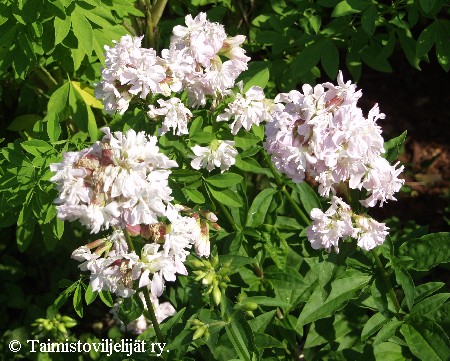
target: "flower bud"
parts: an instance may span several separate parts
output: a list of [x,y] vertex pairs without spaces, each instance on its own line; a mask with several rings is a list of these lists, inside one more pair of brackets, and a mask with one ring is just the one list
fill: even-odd
[[207,285],[211,284],[215,276],[215,274],[214,272],[210,272],[208,273],[207,273],[205,277],[202,279],[202,283],[203,285]]
[[242,303],[241,309],[247,311],[252,311],[257,309],[258,308],[258,304],[254,302],[247,302],[243,304]]
[[67,334],[67,330],[64,324],[60,323],[58,323],[57,326],[58,331],[64,334]]
[[140,235],[141,231],[141,226],[139,224],[135,225],[133,225],[127,224],[126,227],[127,230],[131,236],[135,236]]
[[200,327],[194,332],[193,337],[192,339],[195,340],[201,338],[204,334],[207,329],[207,327],[208,326],[204,325]]
[[196,259],[191,261],[190,262],[190,263],[194,269],[195,268],[199,269],[203,268],[204,264],[202,261]]
[[192,321],[191,319],[191,323],[196,326],[200,326],[203,325],[203,321],[202,323],[201,321],[197,319],[193,319]]
[[101,238],[103,239],[99,239],[94,241],[87,244],[86,245],[87,248],[92,249],[99,247],[99,246],[104,244],[105,243],[105,239]]
[[212,294],[213,298],[215,304],[218,305],[220,304],[222,295],[221,294],[220,288],[218,286],[214,286]]

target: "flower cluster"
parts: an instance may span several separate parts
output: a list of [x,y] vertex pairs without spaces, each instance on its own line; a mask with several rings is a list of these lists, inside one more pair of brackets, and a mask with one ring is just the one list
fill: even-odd
[[234,117],[234,121],[231,125],[231,132],[234,136],[238,133],[239,129],[243,128],[248,131],[250,130],[253,124],[258,125],[261,123],[272,120],[271,113],[280,107],[276,107],[270,100],[266,99],[262,87],[252,86],[242,96],[242,93],[237,93],[234,100],[229,104],[224,113],[218,115],[217,120],[218,122],[223,121],[227,121]]
[[[394,194],[399,191],[404,181],[398,177],[404,167],[392,166],[382,155],[384,151],[384,141],[381,135],[381,129],[375,122],[384,118],[384,114],[380,113],[377,104],[372,108],[366,119],[356,103],[362,94],[351,82],[344,83],[341,72],[339,73],[337,86],[330,83],[320,84],[313,88],[308,85],[303,85],[303,93],[295,90],[280,94],[275,99],[276,103],[282,104],[282,110],[275,109],[272,115],[274,121],[267,124],[265,148],[270,153],[276,168],[297,182],[303,181],[306,174],[312,175],[319,184],[319,193],[323,196],[335,194],[338,185],[348,182],[350,189],[364,189],[368,197],[360,202],[364,207],[374,207],[379,201],[380,205],[389,200],[395,200]],[[315,210],[312,215],[315,224],[308,234],[315,236],[309,240],[316,246],[319,238],[323,248],[329,249],[331,244],[337,247],[336,238],[350,235],[348,216],[340,218],[344,213],[335,211],[333,202],[328,214],[318,215],[319,210]],[[367,225],[370,229],[377,228],[372,219]],[[329,224],[330,219],[336,219],[337,215],[341,222]],[[384,241],[384,236],[373,237],[375,245],[381,237]],[[320,233],[322,228],[327,234]],[[364,244],[368,244],[366,235]],[[372,244],[364,248],[372,248]],[[334,235],[329,237],[328,232]]]
[[[161,50],[161,57],[152,49],[141,48],[142,37],[133,38],[129,35],[124,36],[114,47],[105,46],[106,52],[105,67],[102,71],[102,81],[97,85],[96,96],[103,99],[103,103],[107,112],[112,113],[118,111],[122,114],[127,110],[133,97],[138,96],[142,99],[146,99],[148,95],[170,96],[172,92],[178,93],[187,89],[189,102],[193,106],[205,105],[208,97],[216,98],[228,94],[240,73],[247,69],[247,63],[250,59],[240,45],[244,42],[245,36],[228,37],[222,25],[208,21],[205,13],[200,13],[194,18],[189,14],[185,19],[186,26],[175,26],[169,48]],[[191,114],[179,105],[181,104],[175,100],[167,103],[160,103],[162,109],[166,109],[156,113],[152,106],[149,115],[154,118],[156,115],[170,117],[162,132],[171,127],[178,128],[179,134],[184,134],[186,119]],[[174,126],[174,122],[178,122],[182,125]]]
[[166,281],[175,281],[177,274],[188,275],[184,263],[193,245],[199,256],[208,257],[210,253],[209,228],[208,223],[215,226],[216,217],[210,212],[208,218],[202,217],[197,213],[188,211],[189,215],[185,216],[180,213],[187,213],[179,207],[169,206],[170,210],[166,214],[170,223],[161,221],[151,226],[147,225],[129,226],[130,234],[135,235],[139,234],[149,241],[142,247],[139,257],[134,250],[130,250],[123,230],[117,229],[110,235],[78,248],[72,254],[72,258],[82,262],[79,269],[91,272],[90,281],[93,291],[105,290],[116,294],[121,297],[128,297],[135,293],[135,280],[139,288],[147,286],[156,298],[162,295]]
[[194,154],[193,159],[191,162],[191,167],[195,169],[205,168],[210,171],[217,167],[220,167],[222,173],[230,168],[234,164],[235,164],[238,153],[234,146],[234,141],[220,140],[215,139],[210,143],[208,147],[204,147],[197,145],[191,148]]
[[137,133],[131,129],[124,134],[120,132],[111,133],[109,128],[101,128],[105,135],[101,141],[82,151],[65,153],[63,162],[50,165],[50,170],[57,173],[50,180],[56,183],[59,195],[56,200],[59,219],[72,221],[79,220],[85,226],[95,233],[113,226],[124,228],[127,224],[133,225],[142,224],[154,224],[158,222],[158,217],[165,216],[168,202],[172,201],[171,190],[168,184],[169,169],[178,166],[176,162],[159,152],[155,137],[147,137],[144,132]]
[[389,228],[366,215],[358,215],[353,213],[349,205],[342,201],[339,197],[333,196],[330,203],[331,205],[325,213],[316,207],[311,211],[312,225],[307,228],[307,236],[311,243],[312,248],[317,249],[324,248],[329,251],[333,248],[339,253],[339,247],[338,243],[341,238],[350,237],[356,238],[358,246],[366,250],[370,250],[383,243]]
[[[194,249],[199,257],[208,257],[210,253],[209,226],[217,227],[217,217],[211,212],[196,212],[172,203],[171,189],[168,184],[170,169],[178,164],[159,151],[155,137],[147,137],[144,132],[137,133],[130,129],[124,134],[120,132],[111,133],[110,128],[102,128],[105,135],[102,140],[81,151],[65,153],[62,163],[51,164],[51,170],[56,173],[50,180],[56,183],[59,195],[56,201],[58,218],[71,221],[78,220],[94,233],[113,227],[113,232],[106,236],[76,249],[71,257],[80,262],[80,270],[90,272],[90,284],[93,291],[108,291],[124,298],[132,296],[139,289],[147,286],[153,300],[163,295],[166,281],[175,281],[178,274],[188,274],[184,264],[189,253]],[[124,231],[132,236],[139,236],[148,241],[137,254]]]

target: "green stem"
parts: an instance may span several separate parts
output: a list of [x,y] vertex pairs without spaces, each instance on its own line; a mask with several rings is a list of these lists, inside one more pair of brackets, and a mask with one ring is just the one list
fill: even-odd
[[130,236],[129,231],[128,233],[127,229],[123,229],[123,231],[128,247],[130,251],[135,251],[135,248]]
[[402,317],[400,313],[401,308],[392,284],[387,273],[386,272],[384,267],[380,259],[376,249],[372,249],[372,254],[375,260],[376,265],[379,270],[388,289],[389,294],[396,310],[397,318],[401,321]]
[[269,168],[274,176],[275,182],[284,194],[288,200],[290,204],[299,218],[303,221],[304,225],[309,225],[310,221],[308,217],[305,213],[294,200],[283,184],[282,180],[270,159],[268,157],[265,151],[264,154],[264,159]]
[[217,202],[221,211],[225,216],[225,217],[229,223],[230,223],[234,230],[236,230],[235,223],[233,218],[228,210],[221,202]]
[[147,307],[151,322],[152,322],[157,338],[160,343],[164,343],[164,338],[158,323],[156,317],[154,310],[153,303],[151,302],[149,289],[146,286],[144,292],[144,297],[147,304]]
[[49,89],[53,88],[53,87],[58,85],[58,83],[48,71],[40,64],[34,71],[38,77],[42,80]]
[[164,10],[168,0],[157,0],[153,6],[151,5],[150,0],[145,0],[146,6],[145,14],[146,18],[146,28],[145,33],[147,40],[148,47],[151,48],[156,49],[157,45],[155,36],[156,30],[157,25],[162,16]]

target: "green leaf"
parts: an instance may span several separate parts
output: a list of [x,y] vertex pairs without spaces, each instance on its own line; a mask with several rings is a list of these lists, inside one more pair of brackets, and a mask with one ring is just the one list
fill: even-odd
[[450,344],[448,337],[446,334],[438,324],[432,321],[428,321],[417,324],[412,324],[406,323],[402,325],[401,330],[404,336],[408,346],[413,354],[421,360],[434,361],[447,361],[449,356]]
[[75,282],[66,288],[57,298],[54,302],[53,305],[56,311],[57,310],[62,307],[63,304],[68,300],[70,296],[74,291],[79,284],[78,280],[77,282]]
[[401,135],[390,140],[384,143],[385,155],[385,157],[390,163],[396,160],[398,157],[399,152],[400,148],[405,141],[406,139],[407,131],[404,131]]
[[409,269],[413,269],[419,271],[427,271],[438,264],[443,263],[450,262],[450,233],[446,232],[442,232],[440,233],[434,233],[426,235],[418,239],[407,241],[399,247],[399,256],[406,256],[412,259],[406,266]]
[[259,143],[260,139],[255,135],[251,133],[245,132],[234,137],[235,145],[237,147],[242,149],[246,149],[250,147]]
[[261,191],[255,198],[252,203],[248,212],[248,216],[246,226],[256,227],[265,223],[265,219],[270,206],[273,200],[274,196],[277,192],[274,188],[268,188]]
[[207,132],[203,132],[205,131],[201,132],[198,132],[191,136],[190,139],[192,141],[199,144],[209,144],[212,140],[216,139],[215,138],[214,134]]
[[429,297],[419,302],[412,308],[410,313],[410,317],[416,317],[425,316],[430,313],[441,307],[450,297],[450,293],[440,293]]
[[103,106],[102,102],[95,98],[94,93],[94,88],[86,84],[79,82],[75,81],[71,81],[71,84],[73,88],[80,96],[87,105],[91,107],[99,109],[103,109]]
[[[47,110],[48,115],[55,114],[59,114],[60,116],[65,113],[65,112],[68,107],[68,102],[70,87],[70,83],[66,82],[60,87],[54,91],[50,98],[48,103]],[[60,119],[63,120],[65,119]]]
[[298,54],[292,61],[289,66],[289,70],[288,71],[291,77],[294,76],[297,80],[299,76],[300,76],[310,71],[319,61],[321,57],[322,51],[323,46],[325,41],[319,38],[314,41],[310,45],[306,47],[302,50]]
[[388,296],[388,290],[385,284],[382,279],[376,277],[374,281],[371,286],[371,294],[374,302],[379,312],[386,316],[384,317],[389,317],[389,304],[387,294]]
[[16,240],[18,247],[21,252],[24,252],[28,247],[33,239],[35,228],[36,223],[34,219],[30,219],[30,220],[17,227],[16,234]]
[[119,305],[117,312],[119,319],[126,325],[140,317],[143,313],[144,309],[144,305],[141,299],[137,293],[132,296],[124,299]]
[[254,336],[254,342],[257,349],[263,350],[267,348],[282,348],[284,349],[285,347],[281,342],[272,336],[262,333],[255,333]]
[[51,114],[47,116],[43,119],[47,121],[47,133],[49,137],[49,138],[52,143],[57,142],[61,134],[61,127],[59,121],[59,116],[56,112],[56,114]]
[[41,119],[40,115],[34,114],[24,114],[15,118],[7,128],[8,130],[15,131],[27,130],[27,131],[31,132],[33,128],[35,123]]
[[402,321],[398,321],[393,319],[392,320],[384,325],[380,330],[374,339],[373,346],[380,344],[385,341],[390,339],[394,335],[396,331],[403,323]]
[[425,13],[429,13],[431,11],[435,4],[436,0],[419,0],[420,5],[423,10]]
[[81,319],[83,317],[83,313],[82,294],[82,288],[81,283],[78,283],[73,296],[73,306],[76,312]]
[[286,308],[290,307],[290,303],[273,298],[265,296],[252,296],[254,297],[249,297],[244,299],[241,304],[254,303],[255,303],[261,306],[277,307]]
[[25,141],[21,143],[21,147],[27,152],[35,156],[39,156],[46,153],[51,150],[53,150],[53,148],[50,144],[45,141],[38,139],[32,139],[34,140]]
[[194,136],[196,134],[201,131],[203,123],[203,117],[201,116],[199,116],[193,120],[189,128],[189,133],[190,137]]
[[438,61],[444,70],[448,72],[450,68],[450,25],[448,21],[440,20],[436,29],[437,31],[435,44],[436,50],[436,54]]
[[219,260],[221,264],[227,264],[227,267],[231,270],[232,274],[240,271],[238,269],[245,265],[254,263],[254,259],[249,257],[241,256],[233,254],[229,254],[225,255],[219,255]]
[[403,352],[402,347],[398,344],[390,342],[385,342],[383,343],[377,344],[374,348],[373,352],[375,357],[375,360],[380,361],[405,361],[406,359]]
[[331,79],[335,79],[337,75],[339,68],[339,54],[338,49],[334,42],[329,40],[325,42],[324,41],[324,45],[322,49],[321,56],[321,63],[327,75]]
[[367,34],[371,36],[374,34],[376,26],[375,22],[377,21],[378,17],[378,12],[377,7],[373,4],[372,4],[364,11],[361,17],[361,24],[363,29]]
[[242,207],[243,205],[241,198],[234,192],[230,189],[216,189],[212,186],[208,185],[208,189],[213,197],[218,201],[227,206],[232,207]]
[[100,291],[99,294],[100,298],[106,306],[111,307],[115,306],[114,305],[114,302],[111,296],[110,292],[106,291]]
[[371,336],[376,332],[384,325],[390,321],[390,319],[385,317],[384,315],[378,312],[371,317],[364,326],[364,327],[361,334],[361,340],[364,341]]
[[348,1],[345,0],[338,3],[333,10],[331,17],[339,17],[353,14],[360,13],[361,11],[351,6]]
[[205,202],[205,198],[201,192],[195,189],[184,188],[183,191],[184,194],[191,200],[195,203],[200,204],[206,203]]
[[305,343],[304,347],[309,348],[317,346],[336,340],[339,342],[339,339],[350,333],[353,330],[349,321],[344,315],[338,313],[333,316],[329,318],[318,320],[311,324]]
[[331,287],[331,292],[324,302],[322,299],[322,290],[316,290],[305,305],[298,319],[296,328],[298,327],[319,319],[328,317],[335,313],[345,302],[357,296],[356,295],[357,291],[365,287],[370,282],[370,276],[363,275],[355,272],[346,272],[342,277],[332,282]]
[[230,323],[226,327],[226,332],[234,347],[240,359],[247,361],[251,361],[253,353],[255,349],[254,342],[254,336],[252,331],[248,323],[242,315],[241,312],[236,312],[231,315]]
[[276,314],[277,310],[273,310],[271,311],[262,313],[262,314],[255,318],[250,320],[249,324],[254,332],[264,332],[267,327],[272,321]]
[[317,208],[322,209],[321,204],[316,192],[311,188],[308,183],[304,182],[299,183],[295,184],[295,189],[298,193],[301,203],[303,207],[308,214],[310,214],[313,208]]
[[194,170],[180,169],[173,169],[171,173],[170,178],[174,179],[178,182],[187,183],[193,183],[198,180],[203,176],[200,172]]
[[239,183],[243,180],[242,176],[238,174],[230,172],[219,174],[218,174],[205,179],[206,182],[216,187],[217,188],[228,188],[233,186]]
[[405,270],[396,268],[395,272],[397,283],[401,285],[405,295],[405,296],[406,303],[410,311],[414,304],[415,290],[414,283],[409,273]]
[[90,107],[85,102],[81,95],[70,82],[69,104],[72,110],[72,116],[74,122],[80,130],[84,132],[88,132],[91,139],[94,143],[97,139],[97,126],[95,117]]
[[85,300],[87,305],[89,305],[94,302],[98,294],[98,292],[94,292],[91,286],[90,283],[86,290],[85,295]]
[[264,168],[260,165],[256,159],[252,158],[241,158],[239,154],[236,159],[236,161],[235,166],[239,169],[248,172],[259,174],[265,174],[269,176],[273,176],[269,169],[265,168]]
[[266,68],[265,68],[252,77],[245,85],[242,92],[245,93],[253,86],[258,86],[262,88],[264,88],[267,84],[268,83],[270,74],[268,69]]
[[79,47],[84,50],[87,55],[90,56],[92,52],[93,48],[93,30],[91,25],[82,12],[78,11],[75,9],[71,15],[71,19],[73,31],[79,43]]
[[442,282],[429,282],[424,284],[420,285],[415,288],[415,302],[417,303],[424,299],[428,296],[432,294],[441,288],[446,284]]
[[421,70],[420,65],[420,60],[416,54],[416,42],[413,38],[410,31],[401,28],[397,28],[396,31],[400,44],[407,59],[411,66],[418,70]]
[[59,44],[65,39],[69,32],[71,27],[71,20],[70,16],[67,16],[63,19],[56,17],[54,18],[55,40],[54,44],[56,45]]
[[436,36],[437,21],[434,21],[434,22],[424,29],[419,36],[417,42],[416,50],[416,54],[418,58],[421,58],[428,54],[435,42]]

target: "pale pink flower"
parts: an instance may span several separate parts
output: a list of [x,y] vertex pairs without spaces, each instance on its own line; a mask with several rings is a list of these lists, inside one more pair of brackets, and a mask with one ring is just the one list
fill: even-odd
[[357,233],[356,237],[358,242],[358,246],[367,251],[368,251],[383,243],[386,237],[389,233],[389,229],[384,223],[380,223],[373,219],[367,216],[361,215],[359,216],[355,215],[354,218],[357,229]]
[[192,116],[192,112],[186,107],[184,105],[179,98],[174,97],[167,100],[159,99],[158,101],[160,108],[150,105],[147,113],[150,118],[156,118],[159,116],[163,116],[164,118],[161,128],[159,132],[161,136],[166,133],[171,128],[174,135],[190,134],[187,127],[188,122]]
[[191,164],[192,168],[196,169],[205,168],[209,171],[211,171],[215,168],[220,167],[222,173],[236,163],[235,162],[238,153],[234,146],[234,141],[220,140],[213,140],[208,147],[203,147],[196,145],[191,148],[194,154]]
[[239,129],[243,128],[248,131],[250,130],[253,124],[258,125],[263,122],[272,120],[272,117],[267,106],[264,101],[266,99],[262,88],[253,85],[243,96],[241,93],[237,93],[233,102],[229,103],[224,113],[218,115],[217,121],[227,121],[234,117],[234,122],[230,125],[232,134],[236,135]]

